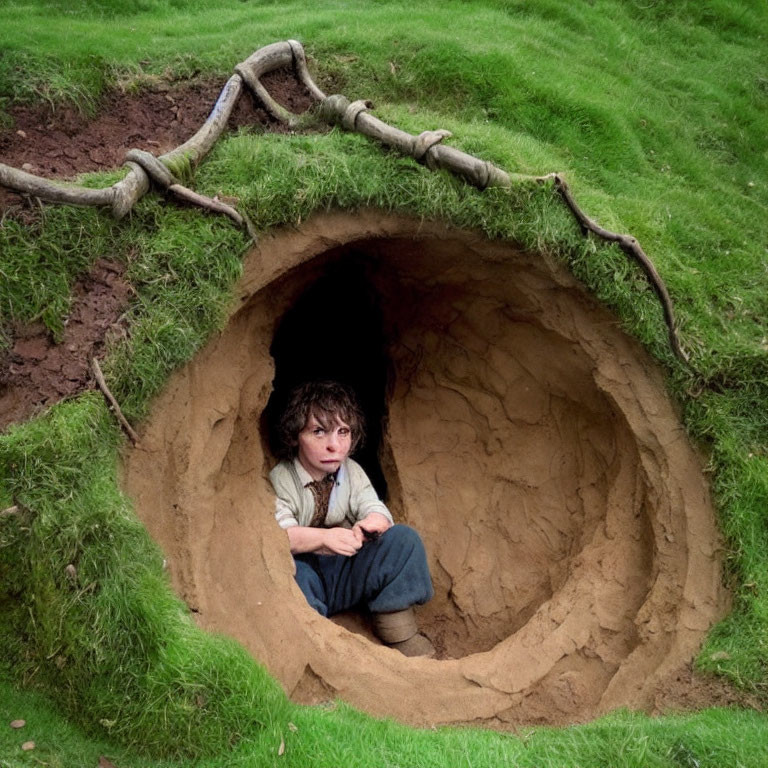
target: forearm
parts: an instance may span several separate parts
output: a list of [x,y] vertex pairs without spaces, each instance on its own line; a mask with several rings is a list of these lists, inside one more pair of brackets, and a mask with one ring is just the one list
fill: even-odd
[[325,549],[325,539],[326,529],[301,526],[293,526],[286,529],[289,541],[291,554],[313,553]]
[[393,525],[394,521],[391,514],[386,506],[381,502],[376,499],[376,503],[368,503],[357,510],[357,520],[358,522],[370,517],[373,519],[378,517],[387,521],[389,525]]
[[297,526],[286,528],[289,539],[291,554],[313,553],[324,555],[334,555],[352,556],[359,550],[363,543],[362,531],[336,527],[326,529]]

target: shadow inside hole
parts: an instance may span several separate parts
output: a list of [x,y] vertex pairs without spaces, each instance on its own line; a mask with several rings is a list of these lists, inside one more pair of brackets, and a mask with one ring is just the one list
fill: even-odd
[[272,392],[261,419],[262,433],[267,435],[268,444],[273,455],[278,455],[276,426],[292,389],[302,383],[315,380],[331,380],[339,382],[355,392],[365,417],[367,438],[355,453],[355,458],[365,470],[380,497],[386,501],[387,484],[379,459],[383,425],[386,419],[387,360],[381,311],[377,295],[367,275],[362,253],[352,251],[341,261],[331,264],[315,282],[310,285],[280,320],[270,348],[275,368]]

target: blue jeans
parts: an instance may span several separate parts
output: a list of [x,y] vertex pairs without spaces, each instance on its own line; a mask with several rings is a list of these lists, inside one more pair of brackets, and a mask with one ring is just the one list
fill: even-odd
[[354,556],[304,554],[295,556],[296,570],[295,579],[311,606],[324,617],[352,608],[364,607],[373,612],[393,612],[427,602],[434,594],[423,544],[417,532],[408,526],[396,525],[387,530],[375,541],[366,542]]

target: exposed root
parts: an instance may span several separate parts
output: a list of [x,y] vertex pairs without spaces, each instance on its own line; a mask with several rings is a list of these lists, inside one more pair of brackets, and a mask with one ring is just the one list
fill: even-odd
[[614,242],[641,267],[661,303],[671,348],[676,357],[695,372],[677,336],[671,298],[657,270],[634,237],[611,232],[601,227],[584,213],[576,203],[565,180],[557,173],[541,176],[509,173],[493,164],[441,143],[451,133],[444,130],[426,131],[416,136],[389,125],[370,114],[372,103],[366,100],[350,101],[340,94],[326,96],[309,75],[303,48],[295,39],[264,46],[235,67],[235,72],[225,85],[208,119],[193,137],[172,151],[155,159],[150,153],[133,150],[126,155],[127,177],[111,187],[95,190],[75,185],[65,186],[0,163],[0,184],[54,202],[82,205],[110,205],[116,218],[122,218],[149,189],[149,178],[182,200],[228,216],[254,236],[253,226],[229,206],[193,192],[173,179],[175,169],[193,167],[207,154],[223,132],[228,119],[242,92],[244,82],[276,119],[293,127],[300,125],[301,117],[282,106],[271,96],[260,80],[263,75],[284,67],[292,67],[319,107],[320,114],[327,122],[340,125],[347,130],[360,132],[411,157],[433,170],[444,169],[456,174],[481,190],[491,186],[510,187],[513,183],[553,181],[556,189],[586,235],[590,232],[609,242]]
[[675,321],[671,298],[661,277],[650,259],[644,252],[636,238],[630,235],[618,234],[605,229],[596,223],[583,212],[575,201],[568,185],[564,178],[559,174],[552,174],[555,187],[579,223],[585,235],[590,231],[606,241],[618,243],[620,248],[638,264],[646,275],[662,306],[665,322],[668,329],[670,346],[677,357],[691,368],[688,354],[682,349],[675,330]]
[[214,199],[196,192],[180,184],[167,167],[160,160],[150,153],[142,150],[132,149],[126,155],[126,160],[132,161],[141,166],[155,184],[162,189],[169,192],[179,199],[214,212],[223,214],[229,217],[241,228],[246,228],[245,218],[233,207]]

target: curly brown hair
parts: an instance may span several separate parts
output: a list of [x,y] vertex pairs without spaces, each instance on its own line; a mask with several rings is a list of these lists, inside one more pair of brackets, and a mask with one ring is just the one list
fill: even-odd
[[290,393],[276,428],[277,448],[280,458],[292,460],[298,453],[298,436],[312,414],[326,430],[337,420],[342,421],[351,428],[351,454],[364,442],[365,432],[364,416],[353,391],[335,381],[310,381],[295,387]]

